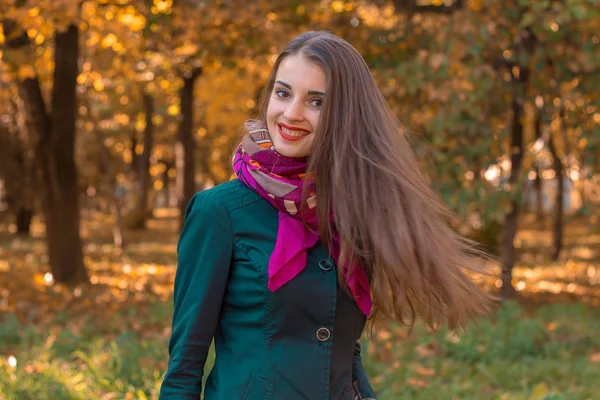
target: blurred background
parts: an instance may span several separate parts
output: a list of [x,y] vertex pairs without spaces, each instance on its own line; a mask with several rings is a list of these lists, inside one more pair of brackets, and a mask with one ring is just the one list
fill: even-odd
[[599,0],[390,0],[322,1],[72,0],[3,0],[0,6],[0,399],[156,399],[166,366],[180,213],[193,193],[231,179],[230,156],[240,138],[243,120],[255,115],[259,97],[278,52],[292,37],[305,30],[328,29],[352,43],[362,53],[390,106],[413,138],[414,149],[431,184],[457,215],[453,228],[481,243],[496,256],[491,277],[475,277],[484,288],[504,298],[495,311],[458,337],[442,327],[434,332],[419,324],[408,338],[406,328],[390,322],[379,325],[372,339],[364,339],[366,367],[381,399],[594,399],[600,367],[600,8]]

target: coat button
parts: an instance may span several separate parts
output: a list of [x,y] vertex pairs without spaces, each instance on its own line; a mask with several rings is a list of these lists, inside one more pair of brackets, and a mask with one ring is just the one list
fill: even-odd
[[318,329],[316,333],[317,339],[322,342],[324,342],[330,339],[331,335],[329,329],[322,327]]
[[332,269],[333,265],[332,261],[328,259],[323,259],[319,261],[319,267],[324,271],[328,271]]

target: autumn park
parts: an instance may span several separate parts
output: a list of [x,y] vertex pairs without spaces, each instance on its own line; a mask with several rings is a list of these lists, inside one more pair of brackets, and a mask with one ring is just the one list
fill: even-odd
[[178,239],[186,206],[193,194],[232,179],[231,156],[239,141],[244,120],[256,116],[260,96],[277,53],[300,31],[327,29],[349,41],[363,56],[388,103],[404,127],[429,183],[456,215],[452,228],[480,243],[490,254],[491,276],[473,276],[477,283],[499,298],[492,311],[458,335],[443,326],[434,331],[419,321],[409,336],[407,327],[391,322],[377,324],[372,336],[362,338],[364,364],[379,399],[551,399],[558,400],[597,399],[600,370],[600,4],[598,0],[259,0],[251,1],[139,0],[1,0],[0,5],[0,400],[51,399],[157,399],[168,360]]

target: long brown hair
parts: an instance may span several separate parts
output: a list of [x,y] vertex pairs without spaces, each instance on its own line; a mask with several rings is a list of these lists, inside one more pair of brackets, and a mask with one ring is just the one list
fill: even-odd
[[[326,74],[326,93],[315,138],[314,148],[309,161],[309,170],[316,175],[317,209],[321,238],[325,244],[330,244],[333,230],[337,231],[342,242],[341,266],[344,260],[360,257],[369,273],[373,304],[372,321],[382,316],[394,318],[412,327],[418,315],[434,328],[444,321],[453,329],[462,328],[467,320],[489,309],[490,296],[477,286],[464,271],[484,272],[481,254],[474,243],[462,237],[448,226],[452,213],[433,192],[421,172],[401,124],[396,119],[378,88],[364,59],[348,42],[326,31],[306,32],[293,39],[278,56],[263,95],[259,118],[266,121],[266,112],[279,65],[285,57],[300,54],[308,61],[320,66]],[[346,289],[342,268],[338,268],[339,283]],[[333,211],[334,222],[329,221]]]

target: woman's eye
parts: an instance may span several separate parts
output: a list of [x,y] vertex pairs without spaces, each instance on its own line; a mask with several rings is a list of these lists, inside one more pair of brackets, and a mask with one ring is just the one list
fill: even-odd
[[276,95],[281,98],[286,98],[290,95],[286,91],[282,89],[279,89],[275,91]]
[[320,108],[322,105],[322,99],[314,99],[309,103],[313,106],[317,108]]

